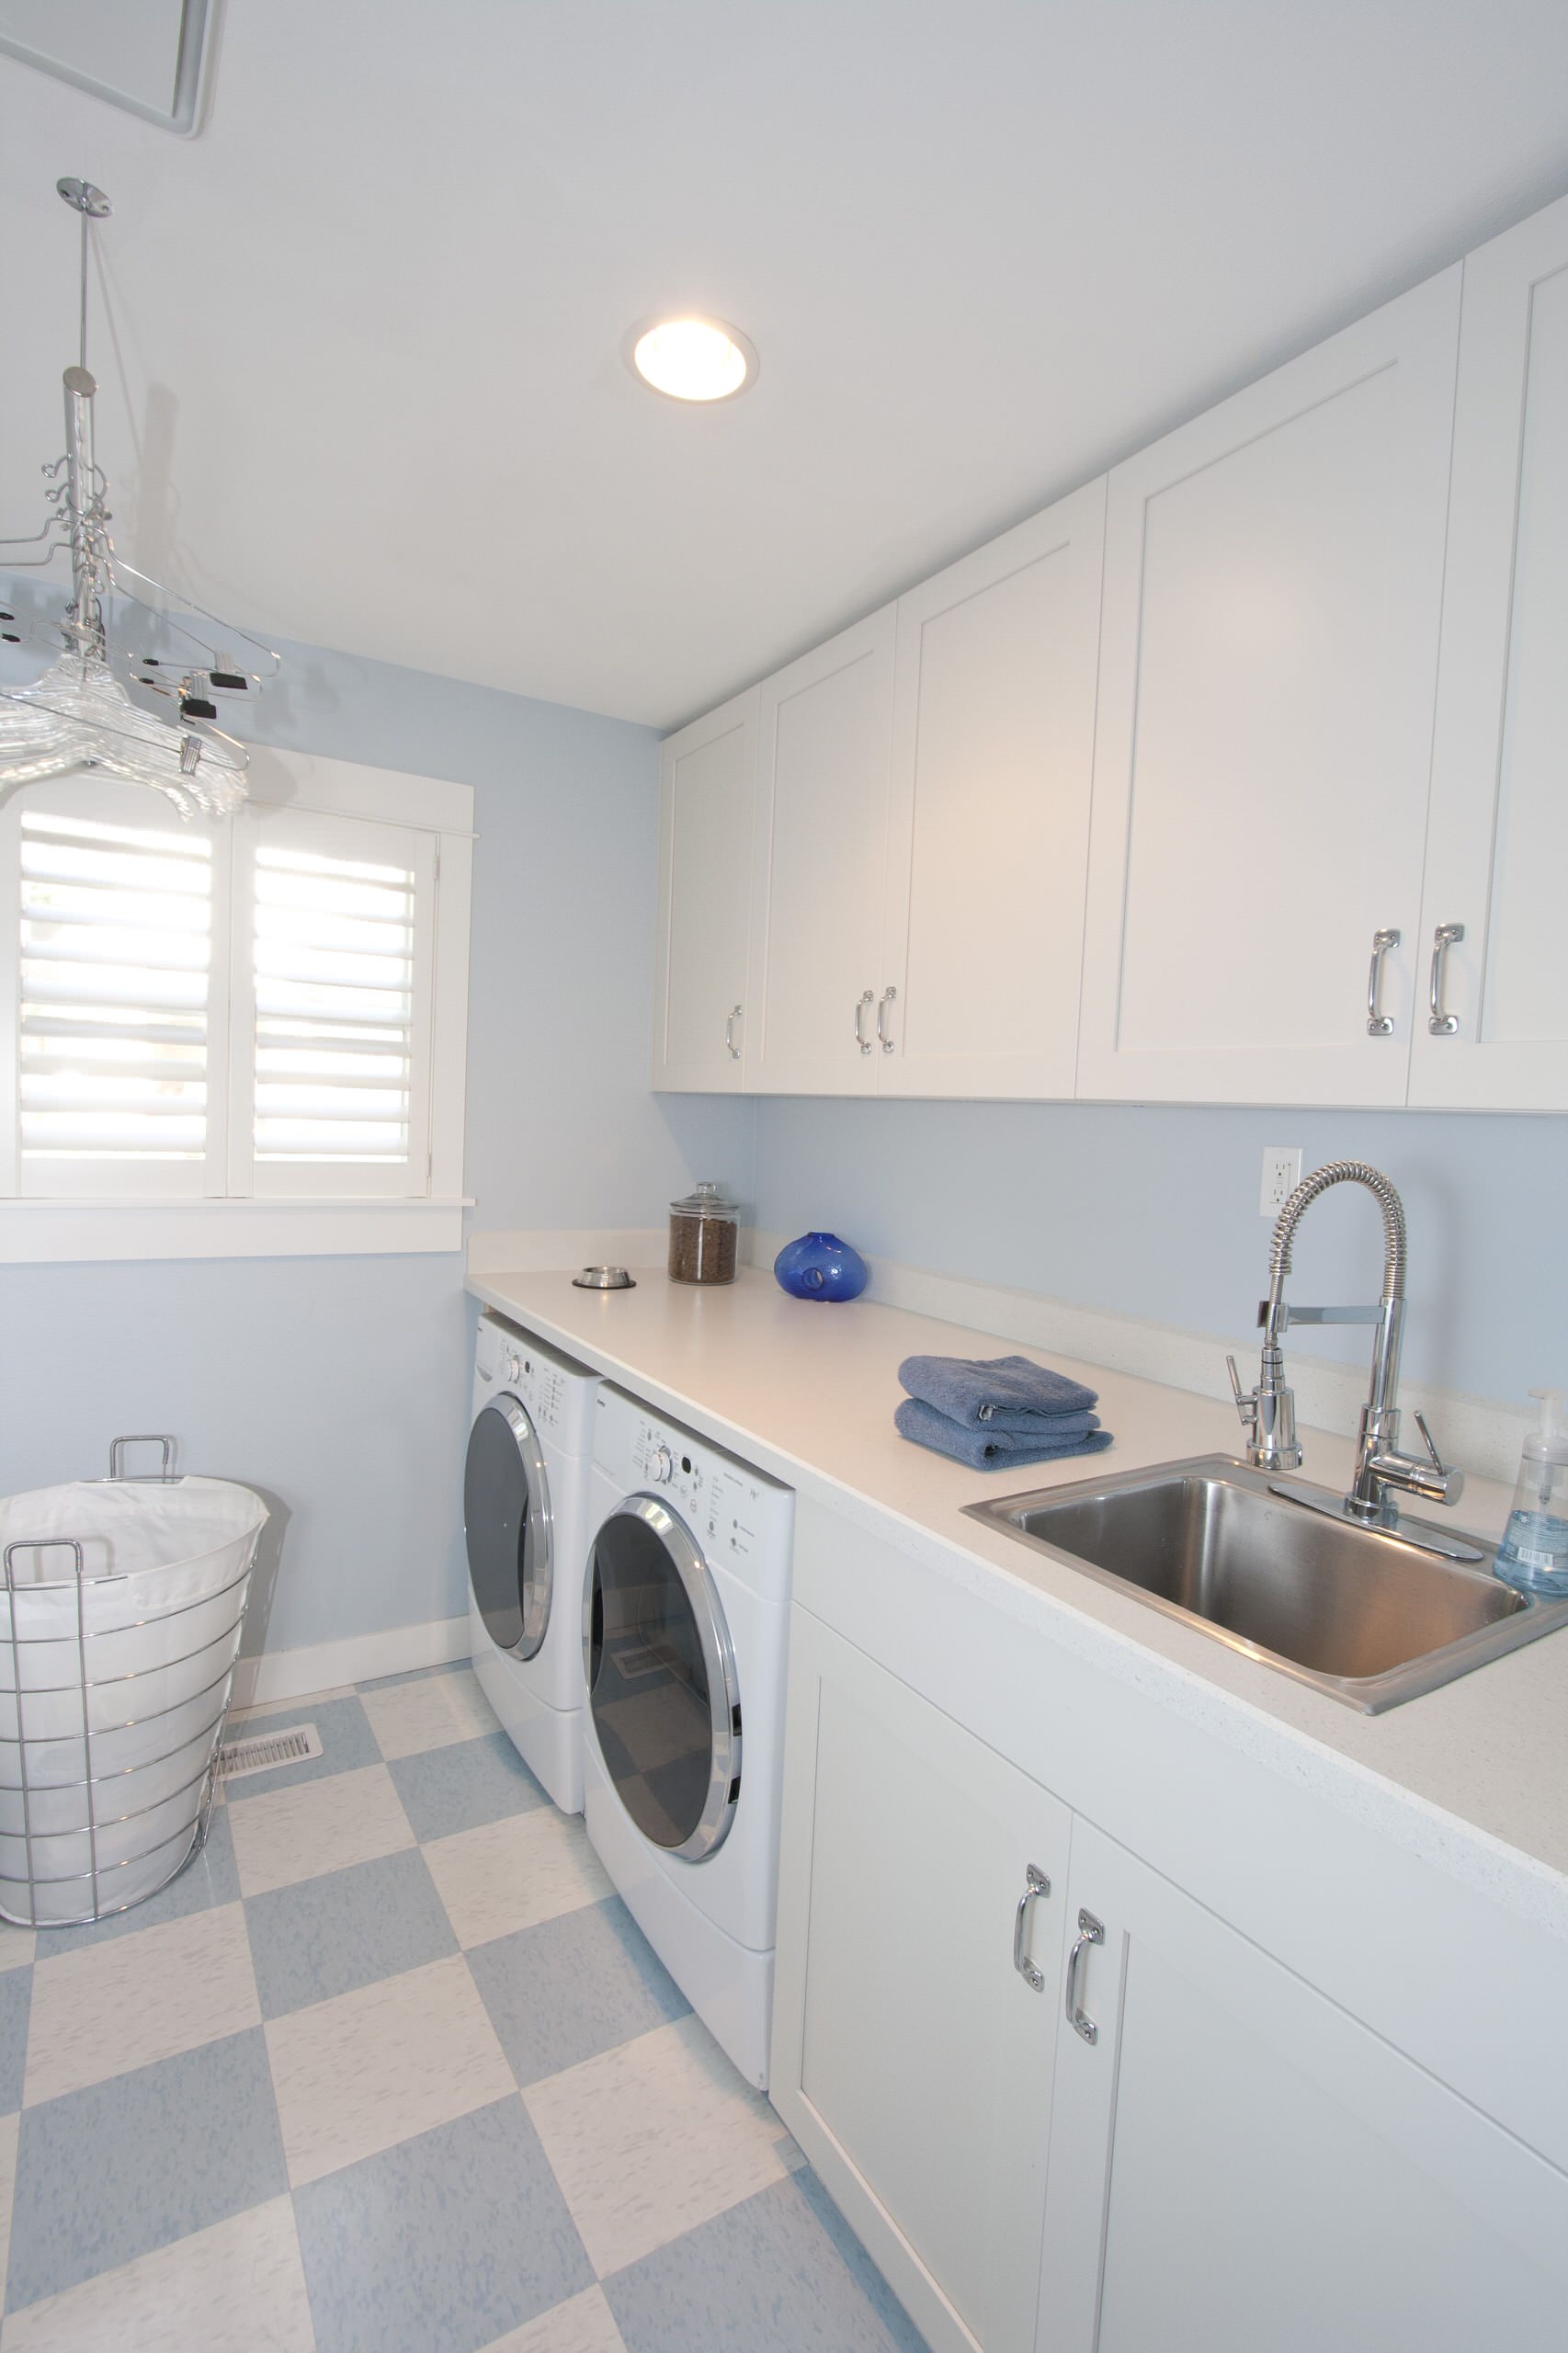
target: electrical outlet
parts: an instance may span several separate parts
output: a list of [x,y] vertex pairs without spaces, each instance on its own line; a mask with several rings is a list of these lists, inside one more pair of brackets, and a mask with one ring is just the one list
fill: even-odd
[[1301,1179],[1302,1171],[1302,1150],[1299,1147],[1265,1146],[1263,1150],[1260,1202],[1260,1215],[1274,1220]]

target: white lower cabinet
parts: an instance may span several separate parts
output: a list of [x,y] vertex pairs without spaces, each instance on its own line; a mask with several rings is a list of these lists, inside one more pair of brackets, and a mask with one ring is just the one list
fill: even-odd
[[[1475,2107],[797,1604],[793,1615],[772,2084],[773,2101],[937,2353],[1559,2353],[1568,2336],[1568,2179]],[[1027,1906],[1018,1969],[1013,1941],[1029,1865],[1051,1882]],[[1507,1986],[1455,1984],[1455,2002],[1506,2000]],[[1320,1856],[1298,1859],[1333,1901],[1333,1868]],[[1377,1924],[1346,1917],[1345,1937],[1377,1936]]]
[[[791,1806],[782,1862],[774,2074],[776,2101],[840,2207],[879,2257],[932,2347],[1029,2353],[1034,2342],[1050,2112],[1070,1814],[1035,1783],[808,1613],[796,1609],[791,1631],[790,1748],[812,1760],[812,1798]],[[1030,1891],[1030,1866],[1050,1887]]]
[[[1471,2353],[1487,2345],[1547,2353],[1568,2338],[1568,2179],[1303,1981],[1116,1843],[1075,1819],[1067,1910],[1102,1933],[1080,1948],[1075,1986],[1064,1988],[1051,2150],[1040,2334],[1040,2353],[1159,2353],[1201,2346],[1206,2353]],[[1096,2040],[1068,2023],[1068,1992]],[[1475,1986],[1474,1999],[1494,1999],[1501,1989]]]

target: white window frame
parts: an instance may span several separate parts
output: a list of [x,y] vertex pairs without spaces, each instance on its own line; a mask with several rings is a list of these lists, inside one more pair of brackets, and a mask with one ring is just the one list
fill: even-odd
[[[201,1191],[192,1194],[184,1170],[171,1183],[142,1164],[113,1195],[18,1196],[17,1192],[17,844],[20,813],[45,788],[20,787],[0,813],[7,899],[0,956],[0,1019],[6,1044],[6,1102],[0,1106],[0,1263],[455,1251],[462,1246],[462,1190],[473,792],[467,785],[258,745],[247,778],[249,806],[214,828],[214,862],[227,879],[215,908],[213,975],[223,980],[228,1018],[213,1019],[209,1037],[209,1147]],[[252,1016],[247,847],[292,810],[327,820],[343,855],[355,853],[350,820],[365,824],[364,854],[374,860],[386,828],[419,836],[415,862],[430,920],[417,929],[416,999],[427,1012],[415,1057],[415,1100],[411,1106],[411,1165],[418,1189],[390,1194],[379,1171],[367,1177],[350,1167],[256,1167],[250,1152],[249,1052],[237,1057],[246,1104],[230,1081],[230,1042],[248,1035]],[[82,814],[125,818],[148,797],[81,776]],[[48,785],[52,804],[62,780]]]

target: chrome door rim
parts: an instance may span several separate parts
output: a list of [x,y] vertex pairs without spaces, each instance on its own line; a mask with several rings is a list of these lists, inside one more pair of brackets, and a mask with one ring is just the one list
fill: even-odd
[[[740,1697],[731,1639],[717,1586],[701,1552],[684,1523],[653,1495],[625,1496],[600,1524],[600,1531],[615,1518],[640,1518],[663,1544],[678,1575],[697,1626],[708,1683],[710,1741],[710,1782],[702,1812],[687,1840],[676,1847],[659,1847],[632,1821],[636,1834],[657,1852],[697,1862],[714,1852],[729,1833],[737,1802],[742,1767],[743,1736],[739,1728]],[[593,1604],[597,1580],[597,1532],[588,1555],[584,1588],[583,1646],[587,1719],[597,1749],[598,1736],[594,1713],[592,1651]]]
[[504,1654],[526,1663],[537,1655],[546,1638],[553,1597],[553,1518],[548,1472],[540,1440],[526,1409],[516,1396],[505,1393],[488,1402],[475,1420],[475,1427],[485,1411],[498,1412],[510,1430],[520,1459],[528,1502],[529,1523],[534,1532],[534,1574],[519,1597],[523,1625],[517,1643],[510,1646],[494,1644]]

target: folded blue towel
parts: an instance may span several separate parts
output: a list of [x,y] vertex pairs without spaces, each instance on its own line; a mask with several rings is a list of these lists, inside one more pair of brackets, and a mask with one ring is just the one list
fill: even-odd
[[1037,1434],[1043,1420],[1086,1412],[1097,1403],[1097,1392],[1019,1354],[987,1361],[930,1356],[912,1356],[900,1365],[898,1377],[906,1392],[968,1428],[985,1427],[994,1433]]
[[948,1455],[976,1469],[1001,1469],[1032,1461],[1102,1451],[1112,1443],[1112,1435],[1100,1427],[1093,1413],[1057,1416],[1054,1423],[1037,1416],[1037,1436],[991,1435],[988,1427],[976,1428],[959,1424],[920,1399],[907,1396],[895,1410],[895,1426],[903,1438]]

